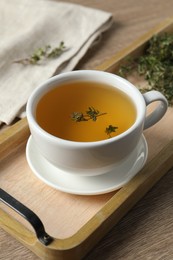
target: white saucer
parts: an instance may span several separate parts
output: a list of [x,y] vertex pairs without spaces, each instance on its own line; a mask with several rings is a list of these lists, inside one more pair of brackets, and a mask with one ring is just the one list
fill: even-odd
[[33,140],[31,135],[27,144],[26,151],[26,155],[28,163],[30,167],[36,176],[48,185],[58,190],[68,193],[82,195],[95,195],[107,193],[118,189],[125,185],[128,182],[141,170],[145,163],[148,155],[148,148],[147,143],[143,135],[136,148],[124,162],[124,163],[118,166],[112,171],[105,174],[94,176],[77,176],[73,174],[69,174],[59,169],[47,161],[39,152]]

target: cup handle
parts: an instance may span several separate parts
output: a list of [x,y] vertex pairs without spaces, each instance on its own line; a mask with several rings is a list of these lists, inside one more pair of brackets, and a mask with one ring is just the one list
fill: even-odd
[[145,119],[144,125],[144,129],[146,129],[157,123],[164,115],[166,112],[168,107],[168,103],[166,97],[165,99],[164,95],[157,91],[153,90],[148,92],[147,92],[143,94],[143,97],[145,101],[146,105],[147,106],[153,102],[156,101],[160,101],[158,105],[151,114],[148,115]]

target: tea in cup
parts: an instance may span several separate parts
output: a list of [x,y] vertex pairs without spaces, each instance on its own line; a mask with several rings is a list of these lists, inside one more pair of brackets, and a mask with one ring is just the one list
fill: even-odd
[[[142,95],[138,89],[125,79],[113,74],[107,72],[90,70],[80,70],[60,74],[49,79],[34,90],[29,99],[27,105],[27,117],[33,140],[44,158],[57,167],[69,173],[81,175],[96,175],[106,173],[114,169],[117,164],[121,164],[134,150],[138,144],[144,130],[158,122],[166,112],[168,104],[166,99],[159,91],[150,91]],[[146,116],[146,106],[155,101],[159,101],[159,103],[152,113]]]

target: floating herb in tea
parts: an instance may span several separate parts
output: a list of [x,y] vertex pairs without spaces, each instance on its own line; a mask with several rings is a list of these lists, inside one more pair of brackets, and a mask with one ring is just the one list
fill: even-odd
[[71,115],[71,119],[76,122],[86,121],[89,119],[86,119],[83,113],[79,112],[73,112]]
[[99,110],[98,110],[91,106],[90,108],[89,106],[87,111],[86,109],[86,114],[84,114],[81,112],[73,112],[71,115],[71,119],[76,122],[86,121],[91,120],[96,121],[98,116],[101,116],[107,114],[105,113],[100,113]]
[[[122,66],[119,71],[119,74],[124,77],[127,77],[128,74],[134,70],[137,71],[138,75],[143,76],[150,86],[150,90],[152,89],[160,91],[167,99],[170,105],[173,105],[173,34],[166,33],[162,35],[156,35],[151,38],[148,46],[144,54],[138,58],[133,60],[127,61],[127,65]],[[149,89],[144,89],[145,91]]]
[[44,59],[52,58],[56,58],[60,56],[65,50],[66,52],[66,46],[65,48],[64,42],[60,42],[59,46],[55,48],[51,49],[53,48],[49,45],[44,46],[46,47],[41,47],[35,50],[33,54],[29,57],[28,58],[20,59],[13,62],[15,63],[20,63],[24,65],[32,64],[33,65],[37,64]]
[[[91,106],[90,108],[89,106],[87,111],[86,109],[86,114],[84,114],[81,112],[73,112],[71,115],[71,119],[76,122],[79,122],[91,120],[95,122],[99,116],[106,115],[107,113],[103,112],[105,113],[100,113],[99,110],[98,110]],[[110,125],[106,128],[105,132],[108,136],[109,138],[113,137],[111,135],[114,131],[115,133],[117,128],[118,130],[118,127]]]
[[118,127],[110,125],[106,128],[106,130],[105,131],[109,138],[113,137],[111,135],[114,131],[115,133],[117,128],[118,130]]

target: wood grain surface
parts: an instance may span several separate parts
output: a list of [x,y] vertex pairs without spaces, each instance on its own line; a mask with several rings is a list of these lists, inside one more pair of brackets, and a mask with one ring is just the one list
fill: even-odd
[[[136,206],[125,216],[85,258],[85,260],[100,259],[107,259],[134,260],[132,259],[147,260],[151,259],[158,260],[173,260],[173,248],[172,244],[173,238],[173,208],[172,204],[173,194],[173,170],[171,170],[148,192],[142,200],[138,202]],[[167,18],[173,16],[173,1],[169,0],[162,1],[160,0],[144,0],[140,1],[134,0],[121,1],[113,0],[75,0],[71,1],[66,1],[104,10],[113,13],[114,17],[114,23],[111,29],[103,35],[98,44],[91,48],[87,54],[78,65],[76,69],[92,69],[98,66],[106,60],[111,58],[113,54],[127,46],[137,38],[157,24]],[[19,259],[37,260],[39,258],[2,230],[0,230],[0,259],[6,260]]]

